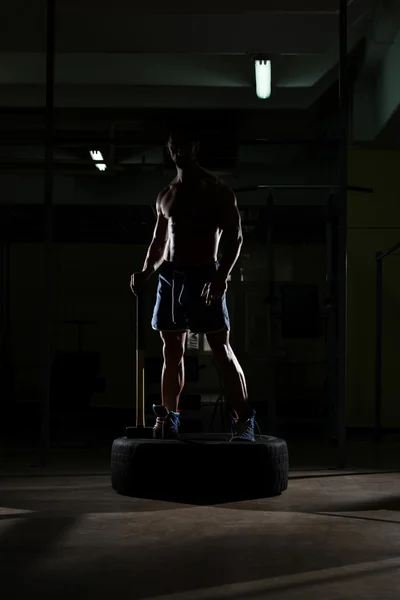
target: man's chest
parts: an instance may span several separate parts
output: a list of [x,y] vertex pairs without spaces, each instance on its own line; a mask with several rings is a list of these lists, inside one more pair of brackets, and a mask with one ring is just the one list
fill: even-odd
[[208,187],[183,187],[174,188],[169,191],[164,198],[162,204],[163,214],[174,223],[192,222],[200,224],[209,222],[211,223],[217,220],[219,202],[218,201],[218,195],[215,189]]

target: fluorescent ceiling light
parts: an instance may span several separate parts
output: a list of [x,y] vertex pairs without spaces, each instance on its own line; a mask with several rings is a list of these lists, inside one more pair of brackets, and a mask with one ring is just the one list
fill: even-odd
[[105,171],[107,168],[106,164],[102,163],[96,163],[96,167],[101,171]]
[[256,91],[258,98],[267,100],[271,95],[271,60],[261,60],[257,59],[255,62]]
[[91,158],[95,161],[102,161],[104,160],[101,152],[99,151],[90,151]]

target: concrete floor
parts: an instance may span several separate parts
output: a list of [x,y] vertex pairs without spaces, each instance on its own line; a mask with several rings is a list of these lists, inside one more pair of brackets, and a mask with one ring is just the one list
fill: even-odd
[[[3,470],[0,480],[0,590],[4,599],[17,600],[28,597],[68,600],[76,598],[110,599],[122,594],[128,599],[203,600],[268,600],[399,599],[400,592],[400,472],[326,471],[292,470],[288,491],[279,497],[213,506],[184,505],[118,496],[111,490],[109,474],[94,465],[90,475],[85,474],[82,466],[67,466],[15,475]],[[238,480],[245,484],[246,478],[238,473]]]

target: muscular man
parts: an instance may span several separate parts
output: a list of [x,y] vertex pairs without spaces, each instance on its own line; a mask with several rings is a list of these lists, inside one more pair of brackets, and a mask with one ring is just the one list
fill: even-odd
[[[221,372],[227,402],[232,412],[232,441],[254,441],[254,421],[255,413],[247,403],[248,398],[245,377],[229,341],[230,322],[226,302],[227,280],[240,254],[242,243],[241,221],[234,193],[214,176],[201,168],[197,162],[198,143],[195,136],[184,130],[173,130],[167,144],[170,155],[176,166],[177,173],[171,184],[157,196],[157,221],[152,240],[141,272],[132,275],[131,288],[134,294],[139,294],[142,287],[160,267],[157,294],[151,326],[159,332],[163,343],[162,396],[162,405],[153,407],[156,418],[154,438],[177,438],[179,423],[179,400],[184,384],[184,356],[187,331],[206,334],[216,362]],[[217,260],[220,239],[222,243],[222,256]]]

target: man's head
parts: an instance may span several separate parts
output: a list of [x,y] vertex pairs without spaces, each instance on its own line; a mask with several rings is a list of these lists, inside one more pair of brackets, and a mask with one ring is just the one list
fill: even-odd
[[186,168],[191,166],[196,163],[197,154],[199,149],[199,137],[193,128],[178,126],[172,129],[168,139],[167,146],[171,158],[178,168]]

